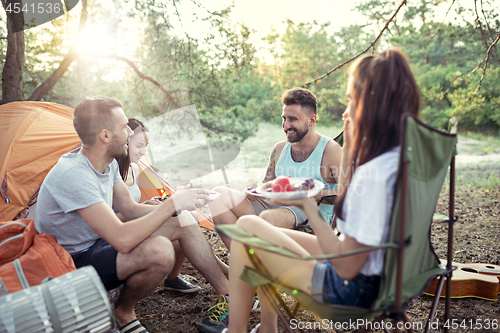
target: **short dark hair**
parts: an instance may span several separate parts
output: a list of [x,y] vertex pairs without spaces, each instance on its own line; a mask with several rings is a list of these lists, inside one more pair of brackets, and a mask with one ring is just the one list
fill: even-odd
[[105,128],[110,130],[114,130],[114,124],[112,120],[111,111],[116,108],[122,108],[123,106],[121,102],[114,98],[97,96],[93,97],[86,97],[76,106],[73,117],[73,123],[76,131],[82,143],[89,145],[94,145],[97,133]]
[[288,105],[299,104],[302,108],[307,110],[311,114],[317,114],[317,99],[315,95],[309,90],[304,88],[297,87],[284,91],[282,95],[282,105]]

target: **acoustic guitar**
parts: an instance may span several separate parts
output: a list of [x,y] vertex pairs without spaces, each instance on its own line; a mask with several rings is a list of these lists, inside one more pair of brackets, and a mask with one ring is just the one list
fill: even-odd
[[[451,266],[457,266],[457,269],[453,273],[451,281],[451,298],[456,298],[473,297],[496,301],[500,292],[500,266],[487,264],[464,264],[453,262]],[[438,279],[434,279],[431,284],[424,293],[434,296],[438,282]],[[446,279],[440,297],[445,297],[446,293]],[[441,265],[446,266],[447,260],[441,260]]]

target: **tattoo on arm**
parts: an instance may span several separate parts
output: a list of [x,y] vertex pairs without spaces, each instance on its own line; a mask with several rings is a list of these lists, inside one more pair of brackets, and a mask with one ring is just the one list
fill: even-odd
[[276,152],[276,148],[274,148],[270,157],[269,162],[268,168],[267,168],[264,180],[264,182],[275,178],[274,175],[274,159]]

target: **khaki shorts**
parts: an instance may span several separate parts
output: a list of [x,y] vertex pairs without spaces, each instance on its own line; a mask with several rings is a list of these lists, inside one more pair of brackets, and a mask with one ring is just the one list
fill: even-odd
[[307,218],[305,214],[302,210],[297,207],[293,206],[285,206],[270,202],[268,199],[259,198],[255,200],[251,200],[246,197],[247,200],[250,204],[252,208],[255,215],[259,216],[261,212],[265,211],[265,210],[281,208],[285,208],[289,210],[294,214],[295,218],[295,225],[297,226],[305,222]]

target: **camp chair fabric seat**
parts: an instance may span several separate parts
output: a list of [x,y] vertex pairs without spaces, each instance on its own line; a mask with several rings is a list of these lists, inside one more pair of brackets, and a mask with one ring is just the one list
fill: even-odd
[[[252,251],[246,251],[255,267],[246,267],[239,277],[254,287],[261,286],[266,293],[276,287],[297,299],[300,304],[315,312],[322,318],[342,322],[359,319],[371,319],[382,313],[397,321],[407,321],[405,310],[412,299],[422,294],[437,276],[451,278],[452,267],[442,268],[430,242],[430,231],[436,205],[449,165],[452,164],[450,180],[450,204],[453,208],[454,157],[456,153],[456,135],[452,135],[430,128],[411,115],[405,115],[402,119],[404,129],[400,152],[400,156],[391,221],[389,241],[381,246],[367,248],[371,250],[383,247],[387,248],[383,272],[378,296],[371,309],[364,309],[319,303],[301,291],[280,285],[268,275],[264,266]],[[245,244],[247,249],[258,248],[299,259],[312,259],[335,258],[340,256],[330,255],[305,257],[301,256],[257,238],[246,232],[237,225],[221,225],[216,227],[217,231]],[[453,215],[453,209],[450,209],[450,215],[447,222],[451,224],[448,232],[452,231],[452,224],[456,219]],[[434,319],[435,303],[428,320]],[[450,256],[452,244],[448,243],[448,252]],[[343,256],[359,253],[359,249]],[[290,332],[292,331],[288,323],[284,322]],[[287,310],[289,316],[295,316],[291,311]],[[442,288],[443,278],[437,288]],[[280,296],[275,291],[272,298]]]
[[[303,306],[309,309],[317,314],[321,317],[330,319],[335,318],[335,320],[341,322],[360,319],[372,319],[376,315],[368,309],[349,306],[327,305],[318,302],[302,291],[284,285],[280,285],[280,289],[286,293],[292,295]],[[258,287],[266,284],[275,283],[274,279],[259,272],[253,268],[247,267],[240,276],[241,280],[248,281],[253,287]]]
[[[394,212],[391,221],[392,225],[390,239],[394,241],[398,239],[399,228],[397,228],[401,207],[405,207],[406,220],[404,224],[405,232],[405,237],[412,237],[412,246],[404,250],[403,284],[406,288],[406,281],[430,270],[439,269],[440,262],[432,247],[430,240],[430,229],[435,209],[447,171],[452,159],[456,153],[456,136],[435,130],[420,123],[416,118],[409,116],[405,120],[405,134],[401,149],[400,168],[407,166],[407,175],[406,179],[407,193],[403,196],[401,186],[397,186],[394,207]],[[381,289],[382,293],[375,307],[377,309],[383,309],[393,303],[395,295],[397,274],[397,251],[387,250],[386,261]],[[420,279],[422,291],[425,290],[428,281]],[[406,202],[402,205],[401,199],[406,195]]]
[[[300,304],[310,309],[323,318],[327,318],[336,321],[342,321],[352,319],[372,319],[377,313],[365,308],[324,304],[318,302],[302,291],[281,284],[279,288],[288,294],[292,295],[298,300]],[[237,225],[222,225],[216,226],[216,230],[221,234],[239,241],[243,243],[252,249],[258,248],[270,252],[298,259],[308,260],[313,259],[324,259],[336,257],[331,255],[307,256],[299,255],[282,247],[276,246],[247,232]],[[274,284],[276,280],[264,272],[247,266],[238,277],[254,287],[258,287],[269,284]],[[383,248],[398,248],[406,246],[393,243],[387,243],[376,247],[370,247],[360,250],[353,251],[343,256],[346,256],[362,252]]]

